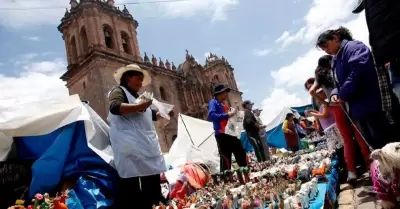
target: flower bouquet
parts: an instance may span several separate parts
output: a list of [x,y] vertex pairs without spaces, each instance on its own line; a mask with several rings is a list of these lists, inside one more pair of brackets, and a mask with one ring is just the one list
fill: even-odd
[[32,204],[31,204],[26,207],[24,206],[26,201],[22,200],[17,200],[14,206],[9,207],[8,209],[69,209],[66,205],[66,200],[70,197],[66,194],[69,192],[65,191],[59,197],[58,195],[54,198],[50,198],[49,194],[45,193],[44,195],[38,193],[35,196],[32,200]]

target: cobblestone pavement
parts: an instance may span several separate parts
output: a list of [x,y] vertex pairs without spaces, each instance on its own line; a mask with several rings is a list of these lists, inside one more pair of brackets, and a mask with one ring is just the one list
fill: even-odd
[[358,180],[358,184],[356,188],[354,188],[348,184],[344,184],[340,185],[340,191],[339,195],[338,200],[339,209],[381,209],[379,201],[375,195],[371,195],[366,193],[362,191],[362,187],[365,186],[370,186],[371,184],[369,178],[367,174],[365,174]]

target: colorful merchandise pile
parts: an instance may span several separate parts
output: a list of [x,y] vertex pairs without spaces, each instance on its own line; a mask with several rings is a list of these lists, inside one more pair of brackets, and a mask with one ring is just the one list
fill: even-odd
[[182,199],[175,199],[167,206],[161,205],[154,208],[167,209],[195,208],[236,209],[254,209],[275,208],[279,209],[294,208],[299,209],[310,208],[314,201],[320,201],[320,209],[324,204],[327,188],[327,183],[321,183],[327,181],[326,174],[331,173],[332,160],[335,153],[331,151],[322,150],[318,150],[313,152],[301,151],[294,153],[287,157],[276,157],[275,155],[271,161],[264,163],[256,163],[252,162],[250,168],[239,168],[233,171],[229,171],[219,175],[213,175],[212,182],[203,188],[199,189],[191,195]]
[[[25,200],[17,200],[14,207],[13,205],[7,209],[69,209],[66,205],[66,200],[70,197],[67,195],[68,191],[64,192],[59,196],[54,197],[56,198],[50,198],[49,194],[45,193],[44,195],[40,194],[36,194],[34,198],[31,203],[32,204],[25,204]],[[27,207],[24,206],[27,205]]]

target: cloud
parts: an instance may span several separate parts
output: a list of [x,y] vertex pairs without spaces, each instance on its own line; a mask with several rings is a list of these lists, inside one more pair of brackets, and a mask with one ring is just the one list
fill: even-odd
[[275,42],[278,43],[282,42],[283,41],[288,38],[290,34],[289,33],[288,31],[284,31],[284,32],[278,39],[277,38]]
[[180,2],[161,4],[159,6],[165,10],[167,16],[174,17],[191,17],[197,15],[203,15],[205,14],[211,17],[212,21],[226,20],[228,17],[227,10],[233,8],[239,4],[239,0],[192,0],[190,1]]
[[[310,96],[304,90],[303,84],[307,78],[313,76],[317,63],[318,58],[325,53],[317,49],[314,45],[309,43],[309,49],[306,53],[295,58],[291,63],[284,65],[276,70],[272,71],[270,74],[274,82],[272,93],[266,96],[262,103],[262,108],[266,111],[263,111],[262,116],[264,123],[268,123],[281,111],[284,106],[298,106],[310,103]],[[300,45],[306,42],[314,41],[321,31],[331,28],[336,28],[342,25],[348,28],[352,33],[354,38],[368,44],[368,30],[366,25],[364,12],[356,16],[351,13],[351,6],[343,0],[336,0],[342,4],[329,0],[315,0],[313,5],[307,13],[305,26],[300,29],[296,35],[292,35],[286,36],[285,33],[281,35],[281,40],[276,41],[285,44],[295,44]],[[329,19],[323,19],[325,12]]]
[[[69,8],[68,2],[63,0],[22,0],[14,1],[8,0],[1,1],[1,8],[14,8],[19,10],[2,10],[0,13],[0,25],[12,27],[21,27],[26,25],[49,24],[58,24],[65,12],[65,8]],[[25,10],[22,8],[34,8],[52,8],[50,9],[33,9]]]
[[275,88],[262,102],[262,107],[264,111],[261,114],[261,118],[264,124],[268,124],[269,123],[281,112],[283,108],[289,106],[293,107],[296,106],[300,106],[309,103],[310,99],[304,96],[302,97],[299,96],[295,93],[290,93],[286,90],[282,88]]
[[291,64],[282,67],[275,71],[271,71],[271,75],[275,82],[275,85],[278,86],[286,85],[287,87],[291,87],[296,85],[303,84],[305,80],[309,77],[313,76],[313,73],[317,64],[317,59],[325,53],[321,51],[314,48],[308,51],[304,56],[297,57]]
[[297,42],[308,43],[311,41],[319,34],[323,31],[335,26],[339,23],[345,22],[352,14],[351,12],[357,2],[356,1],[342,0],[337,0],[333,1],[329,0],[314,0],[311,7],[308,11],[304,18],[305,25],[293,33],[286,31],[276,41],[282,43],[282,47],[286,47]]
[[252,51],[255,56],[265,56],[269,54],[270,52],[271,54],[271,49],[255,49]]
[[42,100],[43,99],[64,97],[68,96],[68,90],[65,86],[65,83],[58,78],[66,71],[66,62],[62,59],[56,59],[51,61],[44,61],[31,63],[24,66],[22,68],[19,75],[15,76],[7,76],[0,73],[0,89],[8,89],[0,94],[0,108]]
[[24,37],[24,39],[31,41],[40,41],[41,39],[37,36],[33,36],[31,37]]
[[[289,87],[301,84],[309,77],[313,76],[317,63],[318,58],[324,54],[324,52],[312,46],[308,52],[304,56],[300,56],[295,59],[291,64],[284,66],[275,71],[271,71],[271,75],[275,81],[275,85],[280,86],[285,85]],[[368,45],[368,31],[365,20],[364,14],[361,14],[354,19],[353,19],[348,22],[338,22],[334,25],[342,25],[348,28],[352,33],[355,39],[362,41]]]
[[[10,0],[1,0],[1,7],[6,9],[0,11],[0,25],[17,28],[29,25],[59,24],[61,19],[65,13],[65,8],[70,8],[69,1],[63,0],[20,0],[16,1]],[[156,14],[160,17],[166,16],[173,17],[189,17],[197,15],[211,17],[212,21],[224,20],[227,19],[227,10],[239,4],[239,0],[191,0],[186,2],[168,2],[153,4],[128,5],[128,8],[136,18],[144,16],[146,18],[151,10],[151,14]],[[133,2],[130,0],[116,0],[117,7],[124,8],[121,6],[125,3]],[[40,37],[31,37],[27,40],[35,41],[39,41]]]
[[23,59],[29,59],[27,60],[32,59],[38,56],[40,54],[34,53],[27,53],[29,54],[25,54],[21,57],[23,57]]

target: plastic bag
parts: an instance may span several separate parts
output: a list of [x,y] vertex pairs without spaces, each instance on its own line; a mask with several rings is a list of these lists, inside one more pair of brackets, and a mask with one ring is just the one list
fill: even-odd
[[152,95],[154,94],[146,91],[138,97],[135,101],[134,103],[137,104],[141,104],[147,102],[151,100],[153,100],[154,95]]
[[158,110],[159,114],[160,112],[161,117],[166,118],[164,119],[170,120],[170,118],[169,113],[173,110],[174,106],[174,105],[163,103],[159,101],[154,98],[153,99],[152,105],[154,109]]
[[193,163],[202,163],[207,165],[208,166],[209,166],[211,174],[212,173],[218,173],[220,170],[220,161],[219,157],[207,152],[206,150],[202,150],[202,149],[192,146],[186,149],[186,162]]
[[229,135],[234,136],[240,139],[241,136],[241,132],[244,130],[243,125],[244,115],[244,111],[238,111],[233,117],[229,118],[225,129],[225,133]]

